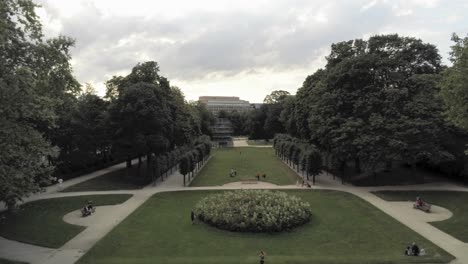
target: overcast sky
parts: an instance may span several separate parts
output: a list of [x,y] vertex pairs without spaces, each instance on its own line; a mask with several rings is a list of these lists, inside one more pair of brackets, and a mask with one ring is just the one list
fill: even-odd
[[321,1],[303,0],[277,0],[273,1],[259,0],[211,0],[183,1],[179,0],[153,1],[134,0],[130,1],[110,0],[35,0],[43,6],[38,11],[43,23],[46,36],[51,37],[60,34],[72,37],[77,41],[72,51],[74,73],[81,83],[90,82],[102,96],[105,92],[104,82],[114,75],[126,75],[137,62],[152,60],[159,62],[162,75],[168,78],[172,84],[181,88],[188,100],[194,100],[203,95],[225,95],[238,96],[252,102],[261,102],[265,96],[274,90],[286,90],[294,94],[306,77],[325,64],[324,56],[328,54],[331,43],[386,33],[396,33],[406,36],[414,36],[438,46],[443,59],[447,62],[451,33],[455,32],[464,36],[468,33],[468,0],[428,0],[325,0]]

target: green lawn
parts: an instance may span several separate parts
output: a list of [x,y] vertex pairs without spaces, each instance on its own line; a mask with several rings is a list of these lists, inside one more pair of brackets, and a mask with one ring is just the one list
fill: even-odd
[[[71,186],[61,191],[63,192],[95,191],[118,190],[127,190],[140,189],[149,184],[149,181],[143,179],[143,177],[137,178],[137,164],[133,164],[130,172],[131,178],[127,177],[127,170],[128,169],[124,168],[110,172],[98,177]],[[146,171],[146,166],[142,164],[141,169],[141,175],[143,176]]]
[[[198,200],[213,192],[207,191],[192,191],[160,193],[153,196],[100,241],[77,262],[81,264],[122,263],[145,264],[228,263],[258,263],[258,256],[260,249],[267,252],[266,264],[316,263],[325,264],[398,263],[446,263],[453,259],[449,254],[363,200],[348,193],[333,191],[290,190],[289,192],[299,196],[310,203],[313,214],[311,222],[288,232],[272,234],[238,233],[220,230],[202,223],[190,224],[190,211]],[[414,240],[428,251],[428,257],[408,257],[403,254],[406,245]]]
[[[205,186],[222,185],[230,182],[241,181],[247,179],[255,179],[256,173],[266,174],[266,178],[260,180],[280,185],[284,185],[295,184],[298,179],[297,174],[284,164],[276,157],[272,148],[254,148],[245,147],[241,148],[223,148],[213,150],[213,156],[210,160],[192,182],[190,186]],[[237,177],[229,177],[230,168],[235,168],[237,171]]]
[[271,139],[268,143],[266,140],[247,140],[247,144],[250,145],[259,146],[257,145],[266,146],[271,146],[273,145],[273,141]]
[[25,262],[21,262],[17,261],[9,260],[1,258],[0,259],[0,264],[26,264]]
[[382,191],[374,193],[383,199],[390,201],[407,201],[409,200],[414,201],[417,196],[419,196],[424,200],[431,204],[437,205],[445,208],[449,210],[453,213],[452,217],[446,220],[437,222],[431,222],[432,225],[460,240],[466,243],[468,242],[468,192],[444,191]]
[[83,207],[91,199],[96,206],[119,204],[129,199],[132,195],[123,194],[121,195],[96,195],[56,198],[34,201],[23,205],[15,213],[6,212],[1,214],[0,227],[0,236],[13,240],[46,247],[54,248],[58,248],[86,228],[85,227],[68,224],[62,220],[63,216],[72,211]]

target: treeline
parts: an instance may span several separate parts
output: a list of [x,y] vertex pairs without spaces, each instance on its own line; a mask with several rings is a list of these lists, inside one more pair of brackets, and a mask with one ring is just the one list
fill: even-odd
[[273,141],[273,146],[275,150],[276,155],[279,157],[294,169],[295,169],[306,176],[307,180],[309,180],[309,176],[312,176],[313,185],[315,181],[317,175],[319,175],[323,168],[323,159],[321,154],[319,150],[316,146],[305,141],[300,139],[294,138],[286,134],[277,134]]
[[179,170],[183,177],[183,181],[184,187],[186,184],[186,175],[188,175],[188,182],[193,178],[195,174],[205,163],[210,155],[211,151],[211,145],[209,137],[205,137],[190,151],[186,151],[185,155],[181,155],[180,162]]
[[[106,82],[107,91],[105,99],[97,96],[91,86],[87,85],[84,92],[74,77],[71,66],[69,49],[75,43],[71,38],[61,37],[44,40],[39,19],[35,12],[36,5],[31,1],[6,0],[2,2],[0,10],[0,45],[2,49],[0,59],[0,200],[10,208],[25,196],[52,182],[53,176],[64,178],[122,161],[127,161],[128,173],[135,171],[135,175],[127,175],[145,182],[161,178],[175,167],[186,154],[204,143],[203,158],[207,155],[207,138],[200,136],[211,134],[210,127],[214,117],[201,105],[187,103],[179,89],[170,85],[169,80],[159,74],[158,63],[151,61],[137,64],[127,76],[115,76]],[[130,170],[134,158],[138,159],[137,170]]]
[[273,138],[276,133],[286,133],[283,123],[288,121],[285,120],[286,116],[282,116],[282,112],[284,108],[284,103],[287,103],[291,100],[289,92],[280,90],[277,91],[273,91],[270,95],[267,95],[262,105],[248,112],[239,112],[235,111],[231,112],[220,112],[219,116],[229,119],[231,121],[233,128],[233,134],[236,136],[242,136],[247,135],[249,138],[254,140],[259,139],[264,139],[269,140]]
[[[468,103],[466,75],[468,77],[468,38],[462,39],[455,35],[451,56],[453,66],[449,67],[441,65],[441,58],[436,47],[415,38],[395,35],[380,35],[371,37],[367,40],[359,39],[332,44],[330,53],[326,58],[327,62],[326,66],[307,77],[295,96],[291,96],[284,92],[275,92],[266,99],[272,99],[262,108],[253,112],[250,117],[260,132],[270,129],[261,135],[268,139],[274,133],[286,133],[316,146],[327,160],[327,167],[343,177],[352,175],[365,173],[376,176],[379,171],[391,171],[395,164],[405,164],[414,170],[418,165],[456,177],[468,177],[468,160],[464,153],[468,139],[468,121],[466,111]],[[256,138],[256,133],[250,133],[251,137]]]

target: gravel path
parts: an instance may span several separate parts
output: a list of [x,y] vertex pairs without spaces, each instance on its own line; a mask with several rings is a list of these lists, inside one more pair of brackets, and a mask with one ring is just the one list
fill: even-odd
[[[58,186],[49,187],[46,192],[29,197],[27,201],[50,198],[95,194],[134,194],[131,198],[122,204],[110,206],[97,207],[97,213],[90,218],[81,219],[77,210],[64,216],[64,221],[87,226],[85,230],[69,241],[59,249],[53,249],[35,246],[5,239],[0,237],[0,256],[5,258],[28,262],[32,264],[44,264],[48,263],[73,264],[103,237],[137,208],[153,195],[160,192],[173,191],[213,190],[252,189],[305,189],[299,185],[279,186],[265,182],[259,182],[255,184],[244,184],[240,182],[229,183],[222,186],[198,187],[182,187],[182,177],[177,171],[155,186],[150,185],[140,190],[104,191],[61,193],[57,192],[62,188],[99,176],[110,171],[122,168],[126,164],[122,163],[64,183],[59,189]],[[371,193],[372,191],[385,190],[441,190],[468,191],[466,187],[445,183],[427,184],[408,186],[360,187],[349,185],[342,185],[339,179],[333,180],[331,175],[323,173],[317,177],[317,183],[309,189],[332,189],[351,193],[365,200],[450,253],[457,258],[450,264],[457,264],[468,263],[468,244],[464,243],[428,224],[429,221],[439,221],[451,217],[451,212],[444,208],[433,206],[434,214],[427,214],[421,211],[412,209],[409,202],[388,202]]]

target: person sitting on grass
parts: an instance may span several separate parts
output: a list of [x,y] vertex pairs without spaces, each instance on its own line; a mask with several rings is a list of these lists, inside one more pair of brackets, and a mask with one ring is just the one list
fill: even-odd
[[420,250],[418,246],[417,246],[415,242],[413,242],[411,248],[412,257],[413,256],[419,256]]

